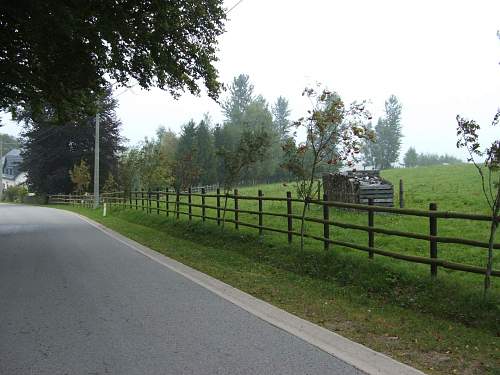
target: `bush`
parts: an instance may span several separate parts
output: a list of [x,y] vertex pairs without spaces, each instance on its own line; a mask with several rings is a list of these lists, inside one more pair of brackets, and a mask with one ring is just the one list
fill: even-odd
[[28,194],[28,191],[26,187],[22,186],[11,186],[4,190],[2,198],[2,201],[13,202],[21,203],[22,202],[24,197]]

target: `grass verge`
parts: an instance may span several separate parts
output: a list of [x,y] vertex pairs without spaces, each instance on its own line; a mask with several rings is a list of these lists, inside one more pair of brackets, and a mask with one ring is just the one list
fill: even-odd
[[300,251],[297,246],[290,246],[274,240],[271,234],[261,239],[250,233],[227,230],[223,233],[212,223],[178,221],[159,215],[148,215],[141,211],[114,210],[104,219],[101,212],[75,207],[63,207],[93,219],[126,236],[168,256],[301,317],[431,374],[500,374],[500,303],[498,293],[493,293],[488,301],[482,300],[480,288],[469,288],[459,279],[443,277],[433,281],[425,274],[418,271],[410,272],[407,265],[382,259],[369,260],[352,251],[339,248],[326,252],[311,248]]

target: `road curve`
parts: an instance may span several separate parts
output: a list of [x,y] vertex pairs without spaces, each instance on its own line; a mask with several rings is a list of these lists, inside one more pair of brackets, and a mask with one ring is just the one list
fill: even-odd
[[269,324],[177,273],[140,254],[124,244],[110,237],[71,213],[47,208],[0,204],[0,374],[121,374],[301,374],[362,374],[362,372],[296,337]]

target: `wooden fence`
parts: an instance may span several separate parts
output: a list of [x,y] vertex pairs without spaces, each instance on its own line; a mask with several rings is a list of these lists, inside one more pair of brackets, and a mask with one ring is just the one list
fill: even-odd
[[[411,262],[429,265],[432,278],[437,275],[438,267],[479,274],[483,274],[487,271],[482,267],[447,261],[438,257],[438,243],[456,244],[479,248],[488,248],[488,242],[438,235],[438,220],[456,219],[491,222],[491,217],[486,215],[470,214],[454,212],[438,211],[436,203],[431,203],[428,210],[406,209],[400,208],[376,206],[371,198],[368,205],[328,201],[325,194],[322,200],[312,200],[309,204],[322,206],[322,218],[305,217],[305,222],[320,224],[323,229],[323,235],[319,236],[305,233],[304,237],[323,242],[326,251],[332,245],[365,251],[371,259],[375,254]],[[265,197],[260,189],[257,196],[240,196],[237,189],[231,194],[222,194],[218,188],[214,194],[207,193],[203,187],[200,193],[193,193],[190,188],[187,193],[172,191],[136,191],[126,194],[122,192],[103,194],[100,198],[109,205],[144,211],[148,213],[172,215],[179,220],[181,215],[187,216],[189,221],[199,217],[202,221],[211,220],[222,226],[225,199],[231,200],[233,208],[227,207],[225,212],[232,213],[232,218],[226,217],[224,222],[234,224],[236,230],[241,226],[257,229],[261,236],[265,230],[287,235],[288,243],[292,242],[294,236],[301,236],[300,232],[293,231],[293,220],[302,220],[302,216],[293,213],[292,205],[297,204],[303,205],[305,201],[292,198],[291,192],[287,192],[286,197]],[[427,241],[429,245],[429,257],[403,254],[375,247],[375,233],[387,235]],[[400,231],[375,226],[375,213],[393,214],[428,218],[429,228],[428,234]],[[367,225],[348,223],[330,219],[330,207],[334,207],[367,213]],[[330,235],[330,226],[367,232],[367,245],[333,239]],[[77,205],[92,207],[93,195],[51,195],[48,203]],[[274,228],[263,225],[266,216],[287,218],[287,229]],[[286,202],[286,213],[263,211],[264,201],[279,202]],[[238,204],[243,200],[256,202],[257,210],[240,209]],[[239,219],[239,214],[255,215],[258,219],[258,224],[244,222]],[[216,204],[211,206],[206,203],[206,198],[215,198]],[[200,197],[201,204],[193,203],[193,197]],[[500,270],[493,270],[492,276],[500,276]],[[200,213],[194,214],[193,207],[199,208]],[[500,249],[500,243],[494,243],[494,249]],[[207,215],[208,210],[215,212],[215,216]],[[495,220],[500,223],[500,216]]]

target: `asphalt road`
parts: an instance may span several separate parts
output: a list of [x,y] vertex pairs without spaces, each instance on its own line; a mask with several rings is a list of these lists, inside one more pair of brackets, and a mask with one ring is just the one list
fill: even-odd
[[175,272],[166,268],[98,230],[73,214],[53,209],[15,205],[0,205],[0,375],[27,374],[155,374],[301,374],[362,374],[358,370],[298,338],[267,323]]

